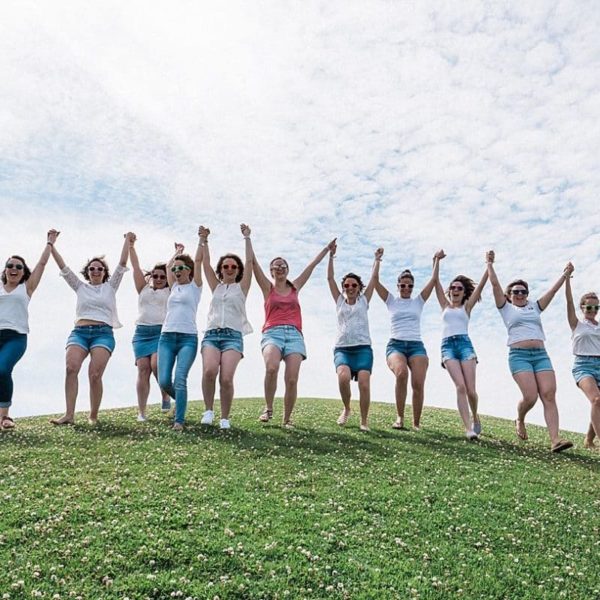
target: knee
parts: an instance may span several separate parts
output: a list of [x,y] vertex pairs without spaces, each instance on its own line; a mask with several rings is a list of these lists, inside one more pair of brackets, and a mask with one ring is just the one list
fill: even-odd
[[467,393],[467,389],[464,383],[457,383],[455,384],[456,390],[458,395],[466,395]]
[[80,364],[69,361],[67,361],[66,364],[66,375],[69,376],[77,376],[80,370],[81,366]]
[[288,387],[293,387],[297,386],[298,379],[298,375],[286,375],[285,378],[285,385]]
[[266,376],[272,378],[277,377],[277,376],[279,369],[279,365],[277,364],[268,363],[267,365],[266,363]]
[[358,383],[359,391],[362,394],[368,393],[370,389],[370,383],[368,379],[364,380],[359,379]]
[[218,368],[209,367],[204,369],[203,376],[206,380],[212,382],[216,381],[216,380],[218,373]]
[[393,369],[394,374],[396,378],[397,382],[406,384],[408,380],[408,369],[404,367],[398,367]]
[[424,382],[420,381],[415,381],[413,380],[411,386],[412,384],[412,388],[413,392],[419,394],[419,393],[423,393],[424,389]]
[[477,390],[469,389],[467,387],[467,396],[469,400],[473,401],[477,401],[478,399],[478,395],[476,391]]
[[556,391],[553,390],[541,393],[540,392],[540,397],[543,403],[546,404],[554,404],[555,402],[555,392]]
[[232,392],[233,390],[233,378],[229,377],[225,378],[226,377],[220,377],[219,382],[221,391],[224,392]]
[[351,376],[349,372],[345,371],[340,372],[342,373],[338,373],[338,380],[340,385],[349,385],[351,380]]
[[592,407],[592,409],[600,409],[600,395],[593,396],[590,400]]
[[142,363],[138,363],[138,373],[140,377],[144,379],[148,379],[150,376],[151,372],[151,368],[149,363],[148,362],[144,362]]
[[89,378],[90,384],[95,384],[102,381],[102,371],[95,369],[90,369],[88,374]]

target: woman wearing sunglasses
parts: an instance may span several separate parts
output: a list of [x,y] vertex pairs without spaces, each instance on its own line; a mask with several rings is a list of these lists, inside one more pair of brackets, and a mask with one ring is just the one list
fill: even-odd
[[388,366],[395,376],[395,397],[397,413],[397,418],[391,427],[395,429],[404,429],[404,414],[409,374],[411,375],[412,396],[413,428],[419,431],[424,398],[424,385],[428,364],[428,356],[421,338],[420,324],[423,307],[433,291],[439,270],[439,260],[446,255],[441,249],[434,255],[432,276],[420,293],[413,299],[414,277],[409,269],[405,270],[398,277],[397,284],[399,295],[395,298],[380,282],[376,275],[375,288],[378,294],[386,304],[391,318],[391,336],[386,349],[386,357]]
[[545,336],[542,326],[541,315],[573,270],[573,266],[568,263],[559,279],[548,291],[535,302],[528,301],[529,289],[527,282],[521,279],[513,280],[503,292],[493,265],[494,255],[488,254],[487,267],[496,305],[502,317],[508,333],[509,365],[512,375],[520,390],[522,397],[517,406],[516,433],[521,440],[528,440],[525,424],[526,416],[540,397],[544,408],[544,416],[551,441],[551,452],[561,452],[572,447],[572,442],[559,438],[559,417],[555,399],[556,391],[556,378],[550,359],[544,346]]
[[600,324],[597,319],[600,306],[599,296],[594,292],[587,292],[581,297],[579,305],[582,312],[582,320],[577,318],[572,292],[570,278],[567,278],[565,284],[567,307],[567,318],[572,331],[573,353],[575,357],[572,372],[577,385],[583,392],[591,403],[591,422],[584,443],[585,447],[592,449],[596,447],[594,441],[595,437],[600,435]]
[[[476,390],[476,373],[477,357],[468,333],[468,328],[471,312],[474,306],[481,298],[481,293],[488,279],[487,268],[477,286],[473,280],[463,275],[456,275],[445,292],[438,278],[436,282],[436,293],[442,312],[443,331],[441,349],[441,361],[451,378],[456,388],[458,411],[463,422],[466,438],[475,441],[481,433],[481,422],[477,411],[478,405],[478,396]],[[493,261],[493,251],[486,255],[487,260]]]
[[360,431],[369,432],[368,417],[370,402],[370,379],[373,363],[373,355],[369,330],[368,310],[384,249],[377,249],[371,278],[366,288],[359,276],[351,272],[342,277],[342,293],[339,289],[334,277],[334,262],[337,246],[335,242],[330,249],[327,276],[330,291],[336,305],[338,328],[334,351],[334,360],[340,393],[344,407],[337,421],[338,425],[343,426],[347,423],[351,410],[351,390],[350,383],[353,378],[359,384]]
[[272,419],[274,398],[277,386],[277,380],[280,362],[284,360],[285,366],[284,380],[285,384],[283,426],[288,429],[292,429],[291,415],[297,398],[297,382],[301,363],[307,357],[302,331],[302,320],[298,294],[310,277],[314,269],[323,259],[335,243],[335,238],[324,248],[319,253],[297,278],[291,281],[288,278],[289,269],[288,264],[283,258],[277,257],[271,260],[269,267],[272,280],[268,280],[255,257],[253,261],[253,269],[256,280],[263,294],[265,302],[265,323],[262,330],[263,334],[261,345],[266,370],[264,383],[266,407],[258,419],[264,423]]
[[85,359],[89,354],[90,360],[88,372],[89,380],[90,406],[89,423],[93,425],[97,423],[103,392],[102,376],[115,347],[113,328],[122,327],[117,315],[116,294],[124,274],[128,269],[126,265],[131,241],[136,237],[130,232],[125,235],[119,263],[111,277],[106,260],[101,256],[91,258],[84,266],[80,273],[84,277],[83,281],[68,267],[54,245],[51,246],[52,255],[60,270],[60,274],[77,295],[75,326],[67,340],[65,388],[66,412],[59,418],[49,421],[55,425],[69,425],[74,423],[76,401],[78,393],[78,374]]
[[[165,263],[158,263],[148,272],[142,271],[135,247],[136,237],[130,240],[129,254],[133,272],[133,277],[138,297],[138,317],[132,342],[137,370],[137,379],[136,386],[138,406],[138,421],[142,422],[146,421],[146,408],[150,390],[150,378],[152,374],[158,379],[157,368],[158,344],[163,323],[166,317],[167,303],[170,291],[167,279],[167,268]],[[167,412],[170,408],[170,398],[162,389],[162,410]]]
[[12,403],[13,389],[12,371],[26,351],[29,329],[28,308],[31,297],[37,288],[41,279],[50,255],[52,246],[60,233],[53,229],[48,232],[46,245],[35,268],[31,271],[22,257],[18,255],[13,255],[8,258],[1,276],[2,284],[0,288],[0,429],[12,430],[15,426],[14,420],[9,416],[9,410]]
[[205,410],[200,424],[211,425],[214,418],[214,400],[217,375],[219,378],[221,414],[220,429],[230,429],[230,413],[234,391],[233,380],[236,369],[243,356],[243,336],[253,332],[246,315],[246,299],[251,284],[253,252],[250,237],[251,230],[247,225],[241,224],[241,231],[245,241],[245,265],[239,256],[229,253],[220,257],[214,270],[211,266],[208,239],[210,232],[209,228],[200,227],[200,241],[204,245],[203,262],[204,273],[212,294],[206,330],[201,345],[203,365],[202,387]]
[[200,301],[202,289],[201,269],[204,246],[200,238],[194,259],[183,253],[183,244],[175,243],[175,255],[167,264],[167,278],[171,291],[167,303],[167,311],[158,346],[158,377],[160,386],[170,397],[175,399],[175,415],[173,427],[175,431],[183,431],[187,404],[187,378],[197,353],[198,341],[196,319],[198,305]]

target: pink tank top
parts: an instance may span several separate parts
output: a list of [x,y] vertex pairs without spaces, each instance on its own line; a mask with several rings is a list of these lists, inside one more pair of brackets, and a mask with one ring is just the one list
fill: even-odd
[[281,325],[288,325],[296,327],[302,333],[302,322],[300,305],[298,299],[298,294],[296,290],[292,288],[289,294],[284,296],[276,292],[274,287],[272,287],[265,301],[265,322],[262,330],[263,332],[273,327]]

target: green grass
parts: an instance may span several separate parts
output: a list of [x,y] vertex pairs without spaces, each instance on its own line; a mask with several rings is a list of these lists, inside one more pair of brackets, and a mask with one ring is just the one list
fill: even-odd
[[80,425],[54,429],[45,418],[21,419],[15,431],[0,433],[1,475],[0,598],[287,598],[600,598],[600,455],[583,449],[583,437],[571,434],[579,448],[560,455],[550,454],[545,429],[529,426],[530,442],[517,442],[511,422],[486,417],[482,442],[469,444],[463,437],[456,412],[426,409],[421,432],[391,430],[393,406],[373,404],[370,435],[358,432],[356,410],[345,430],[335,425],[341,402],[302,398],[297,405],[296,430],[287,432],[274,423],[281,414],[281,400],[276,405],[276,417],[268,426],[258,423],[262,400],[236,401],[230,433],[199,425],[200,404],[191,402],[188,415],[191,422],[182,435],[170,431],[167,419],[153,406],[149,423],[138,424],[133,409],[104,411],[99,426]]

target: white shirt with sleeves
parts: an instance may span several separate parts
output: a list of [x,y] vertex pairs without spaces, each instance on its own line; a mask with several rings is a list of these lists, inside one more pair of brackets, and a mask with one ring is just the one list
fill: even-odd
[[540,316],[542,312],[537,301],[533,302],[528,301],[526,305],[522,307],[518,307],[507,301],[504,306],[498,309],[502,317],[508,333],[507,345],[509,346],[515,343],[527,340],[539,340],[544,341],[546,338],[543,330]]
[[338,326],[337,335],[335,343],[335,347],[347,347],[363,345],[371,345],[371,340],[369,330],[368,315],[369,303],[364,295],[359,295],[354,304],[347,303],[344,296],[340,294],[336,302],[336,310]]
[[252,333],[253,329],[247,318],[246,311],[246,297],[239,283],[228,284],[220,283],[214,289],[209,309],[206,330],[229,328],[241,332],[243,336]]
[[114,328],[122,327],[118,317],[116,302],[116,292],[120,285],[123,275],[129,269],[118,264],[107,282],[97,285],[92,285],[88,282],[82,280],[66,265],[59,273],[77,294],[77,299],[75,323],[81,320],[91,320],[105,323]]
[[6,329],[13,330],[22,334],[29,334],[28,315],[28,308],[30,300],[25,283],[19,284],[13,291],[9,292],[5,290],[4,286],[0,281],[0,329]]
[[404,299],[400,297],[395,297],[388,293],[386,304],[390,313],[391,321],[391,338],[404,341],[422,341],[420,324],[422,312],[425,302],[420,293],[415,298]]
[[171,289],[168,287],[156,289],[147,284],[141,291],[138,297],[138,318],[135,324],[148,326],[155,325],[162,325],[165,319],[167,311],[167,304]]
[[463,304],[459,307],[455,307],[447,306],[443,309],[442,314],[443,330],[442,337],[443,339],[457,335],[468,335],[469,316]]
[[600,325],[596,325],[587,320],[582,321],[580,320],[572,333],[573,350],[573,354],[579,356],[596,356],[600,357]]
[[197,330],[196,318],[198,305],[200,301],[202,290],[202,286],[198,286],[193,279],[189,284],[182,284],[174,283],[167,301],[167,314],[162,329],[162,333],[176,333],[197,334]]

